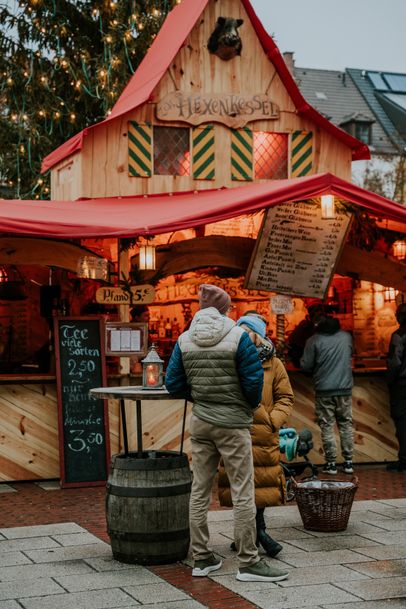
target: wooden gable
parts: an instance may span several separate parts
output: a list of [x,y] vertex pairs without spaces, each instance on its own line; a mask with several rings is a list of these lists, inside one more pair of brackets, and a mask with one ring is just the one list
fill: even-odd
[[[236,148],[235,128],[254,142],[258,133],[286,134],[287,171],[285,177],[295,177],[328,171],[345,179],[351,179],[351,149],[308,119],[300,116],[279,74],[266,54],[243,4],[235,0],[210,0],[147,103],[108,123],[101,124],[84,139],[82,150],[71,157],[67,176],[60,170],[67,166],[67,158],[52,169],[52,198],[65,198],[115,196],[184,191],[209,188],[238,186],[245,180],[256,181],[255,172],[250,165],[250,150],[242,172],[235,172]],[[226,61],[209,52],[207,43],[219,16],[244,20],[238,31],[242,41],[242,54]],[[166,172],[164,165],[157,170],[160,154],[163,161],[169,154],[173,154],[181,134],[174,131],[175,144],[170,143],[160,151],[157,145],[159,127],[190,130],[189,150],[185,151],[179,143],[183,160]],[[148,147],[142,138],[148,133]]]

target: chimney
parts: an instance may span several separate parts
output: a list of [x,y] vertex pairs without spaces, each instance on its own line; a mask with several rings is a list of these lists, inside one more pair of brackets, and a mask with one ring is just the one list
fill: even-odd
[[283,53],[283,57],[286,64],[288,68],[292,75],[293,77],[294,75],[295,62],[294,57],[294,52],[293,52],[288,51]]

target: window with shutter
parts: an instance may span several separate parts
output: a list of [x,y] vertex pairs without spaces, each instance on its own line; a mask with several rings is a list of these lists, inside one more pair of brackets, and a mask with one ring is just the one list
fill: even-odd
[[128,124],[128,160],[129,164],[128,168],[130,176],[137,177],[150,177],[152,174],[152,129],[151,124],[147,123],[141,124],[131,120]]
[[192,133],[192,174],[194,179],[209,180],[215,180],[215,147],[214,128],[211,124],[206,126],[193,128]]
[[252,130],[248,128],[236,130],[231,130],[231,176],[233,181],[251,181],[253,178],[253,134]]
[[254,173],[255,179],[283,179],[288,177],[288,135],[283,133],[261,132],[254,132]]
[[292,132],[291,141],[291,177],[298,177],[307,175],[312,172],[313,152],[313,132],[298,131]]

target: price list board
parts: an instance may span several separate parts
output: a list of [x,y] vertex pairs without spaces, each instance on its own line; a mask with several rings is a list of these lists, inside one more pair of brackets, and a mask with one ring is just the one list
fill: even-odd
[[104,328],[100,317],[86,317],[68,318],[55,318],[55,335],[60,455],[61,483],[62,487],[77,486],[93,486],[105,484],[108,474],[109,452],[108,413],[105,400],[90,396],[89,392],[92,388],[106,386],[106,378],[104,348]]
[[322,219],[320,204],[303,201],[290,203],[271,208],[266,213],[249,266],[244,287],[248,289],[262,290],[298,296],[324,298],[326,294],[343,246],[352,218],[351,213],[338,210],[334,219]]

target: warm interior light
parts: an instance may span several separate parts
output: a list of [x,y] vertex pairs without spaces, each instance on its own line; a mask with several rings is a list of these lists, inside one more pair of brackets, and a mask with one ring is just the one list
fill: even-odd
[[6,269],[4,266],[0,266],[0,283],[5,283],[9,281],[9,277]]
[[77,264],[77,276],[81,278],[108,281],[109,271],[109,265],[108,260],[104,258],[100,258],[93,256],[83,256],[78,259]]
[[399,260],[405,260],[406,258],[406,241],[404,240],[398,240],[393,243],[393,256]]
[[147,373],[146,377],[147,385],[150,386],[155,386],[158,384],[159,378],[159,368],[157,364],[148,364],[146,369]]
[[323,219],[335,219],[335,204],[333,195],[321,195],[321,215]]
[[398,290],[395,289],[391,287],[385,287],[384,292],[384,300],[387,302],[395,302],[396,298],[397,293],[398,295]]
[[155,255],[155,246],[149,244],[140,246],[139,253],[139,270],[156,270]]

